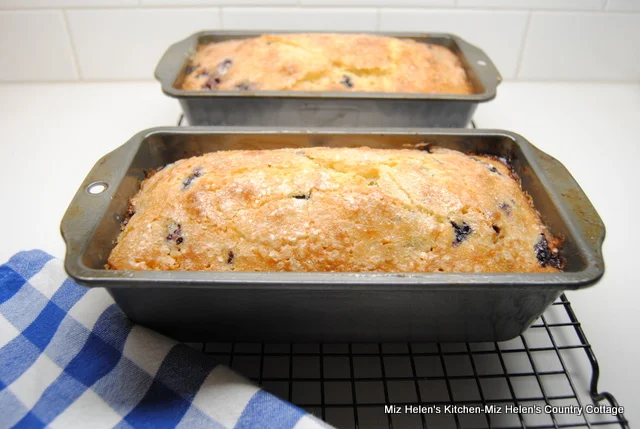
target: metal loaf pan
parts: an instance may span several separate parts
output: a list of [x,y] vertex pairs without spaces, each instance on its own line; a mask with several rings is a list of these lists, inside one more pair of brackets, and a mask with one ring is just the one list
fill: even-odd
[[[143,131],[99,161],[82,184],[64,217],[61,228],[67,247],[65,266],[69,275],[80,284],[107,289],[124,312],[134,321],[183,341],[219,340],[224,341],[489,341],[510,339],[522,332],[565,290],[579,289],[594,283],[602,276],[604,269],[601,248],[605,230],[602,221],[581,189],[561,163],[538,150],[520,136],[506,131],[453,129],[395,131],[381,130],[295,130],[165,127]],[[128,201],[138,190],[145,171],[184,158],[218,150],[321,146],[346,147],[402,148],[422,142],[474,153],[483,153],[507,157],[552,233],[565,237],[562,253],[567,262],[565,271],[558,273],[344,273],[133,271],[104,270],[104,265],[120,231],[121,220],[128,208]],[[96,184],[108,187],[102,194],[90,194],[89,189]]]
[[161,82],[164,93],[179,100],[190,125],[262,126],[349,127],[463,127],[468,124],[478,104],[493,99],[501,79],[499,72],[485,53],[455,35],[438,33],[425,34],[393,33],[377,33],[381,35],[412,39],[446,46],[459,56],[477,92],[469,95],[397,93],[285,91],[188,91],[175,88],[181,83],[189,59],[195,52],[199,44],[260,36],[261,32],[225,32],[203,31],[195,34],[169,47],[157,66],[154,77]]

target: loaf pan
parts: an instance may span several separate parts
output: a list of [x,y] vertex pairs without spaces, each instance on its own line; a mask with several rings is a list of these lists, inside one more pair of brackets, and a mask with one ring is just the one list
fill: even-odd
[[[82,184],[64,217],[61,228],[67,247],[65,266],[70,277],[87,287],[105,287],[130,319],[182,341],[385,341],[489,341],[510,339],[521,333],[565,290],[579,289],[598,281],[604,270],[601,248],[605,230],[602,221],[581,189],[561,163],[536,149],[522,137],[506,131],[451,129],[397,131],[381,130],[277,130],[246,128],[166,127],[143,131],[99,161]],[[551,232],[565,238],[561,254],[567,261],[564,273],[348,273],[121,271],[103,269],[114,244],[130,199],[138,190],[145,171],[184,158],[218,150],[321,146],[344,147],[402,148],[423,142],[472,153],[495,155],[508,158]]]
[[169,47],[155,70],[155,77],[161,82],[163,93],[178,99],[190,125],[338,127],[465,127],[469,122],[478,104],[495,98],[497,85],[501,80],[499,72],[484,52],[454,35],[441,33],[421,34],[377,33],[381,35],[412,39],[446,46],[459,56],[477,93],[467,95],[399,93],[315,91],[189,91],[176,88],[181,82],[189,60],[200,44],[260,36],[260,32],[221,32],[205,31],[193,35],[188,38]]

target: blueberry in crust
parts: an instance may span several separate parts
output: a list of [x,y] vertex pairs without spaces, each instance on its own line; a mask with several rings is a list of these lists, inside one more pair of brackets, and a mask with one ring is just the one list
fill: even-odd
[[354,86],[353,80],[348,76],[346,75],[345,74],[340,82],[343,85],[348,88],[353,88]]
[[196,178],[198,178],[202,176],[202,170],[198,169],[196,169],[185,179],[183,180],[182,185],[183,189],[187,189],[193,182]]
[[217,72],[219,76],[221,76],[225,74],[229,69],[233,63],[233,62],[229,57],[225,59],[217,65]]
[[219,85],[222,81],[219,76],[215,75],[214,76],[210,76],[203,85],[202,88],[205,89],[217,89]]
[[241,82],[235,86],[235,89],[242,90],[252,90],[256,89],[255,85],[249,82]]
[[508,215],[511,213],[511,207],[508,203],[502,202],[501,204],[500,202],[499,208],[503,211]]
[[563,268],[563,261],[559,256],[557,248],[551,249],[544,233],[540,233],[538,241],[534,246],[534,250],[537,258],[541,266],[544,267],[551,266],[559,269]]
[[182,235],[182,228],[181,224],[171,221],[168,227],[169,232],[165,239],[169,242],[175,243],[177,246],[183,243],[184,239]]
[[471,234],[473,230],[466,222],[462,222],[460,225],[452,221],[451,224],[454,229],[454,239],[452,243],[453,247],[457,246],[468,237],[467,236]]
[[128,223],[131,218],[135,215],[135,207],[130,203],[128,209],[123,218],[121,225],[121,229],[124,229]]

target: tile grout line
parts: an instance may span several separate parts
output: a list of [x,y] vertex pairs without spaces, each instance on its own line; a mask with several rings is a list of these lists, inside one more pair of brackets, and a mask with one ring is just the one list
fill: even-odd
[[527,21],[525,25],[525,29],[524,34],[519,53],[518,58],[516,69],[514,75],[514,80],[519,81],[524,55],[526,44],[530,30],[531,23],[533,14],[533,12],[528,12]]
[[69,22],[66,9],[61,9],[65,26],[65,29],[71,50],[75,68],[77,75],[77,79],[75,80],[81,81],[85,81],[83,74],[80,64],[78,55],[76,49]]

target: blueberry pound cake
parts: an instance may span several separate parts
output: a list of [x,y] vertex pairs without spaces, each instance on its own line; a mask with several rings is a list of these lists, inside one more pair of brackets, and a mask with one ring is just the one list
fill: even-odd
[[200,45],[184,71],[184,77],[177,85],[178,89],[211,91],[222,90],[252,90],[333,91],[469,94],[475,92],[458,57],[447,47],[435,44],[417,42],[413,40],[361,34],[288,34],[284,35],[265,35],[254,38],[219,42]]
[[511,169],[498,158],[465,154],[454,150],[426,146],[420,149],[323,148],[221,151],[178,161],[163,168],[142,182],[140,191],[133,197],[118,240],[108,259],[108,268],[122,270],[290,271],[334,272],[553,272],[561,270],[564,263],[559,255],[560,240],[550,234]]

